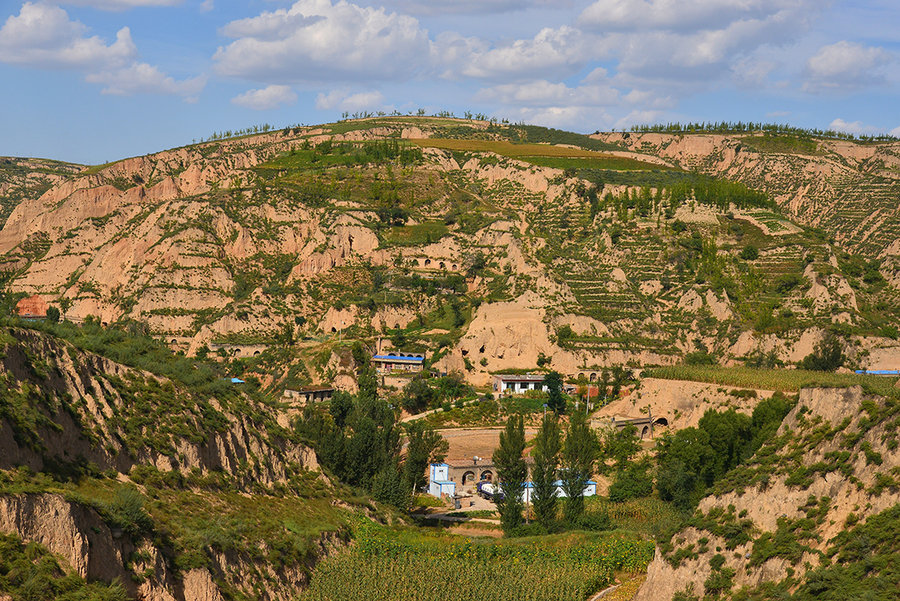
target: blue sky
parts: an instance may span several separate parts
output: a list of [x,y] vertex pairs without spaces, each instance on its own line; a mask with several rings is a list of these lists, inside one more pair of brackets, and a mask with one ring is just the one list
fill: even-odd
[[900,133],[900,11],[895,0],[417,0],[53,0],[2,0],[0,7],[0,155],[36,156],[96,164],[185,144],[219,131],[266,123],[277,126],[334,121],[345,111],[466,111],[585,132],[627,127],[636,123],[695,120],[772,121],[860,133]]

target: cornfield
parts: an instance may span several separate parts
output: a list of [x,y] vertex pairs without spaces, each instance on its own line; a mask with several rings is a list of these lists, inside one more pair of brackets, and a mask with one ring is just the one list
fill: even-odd
[[582,601],[608,584],[615,571],[637,572],[645,568],[653,553],[653,543],[621,535],[578,535],[564,544],[543,544],[543,539],[535,539],[528,544],[493,541],[489,543],[463,542],[422,538],[413,542],[401,541],[386,532],[364,527],[352,552],[325,560],[313,573],[309,588],[299,597],[300,601],[358,601],[362,599],[376,601],[432,600],[437,601],[484,600],[499,601]]
[[792,369],[757,369],[745,367],[697,366],[677,365],[649,369],[644,371],[643,378],[654,378],[696,381],[728,386],[795,392],[808,387],[845,387],[860,385],[867,392],[889,397],[897,397],[900,393],[895,386],[898,378],[856,374],[843,374]]

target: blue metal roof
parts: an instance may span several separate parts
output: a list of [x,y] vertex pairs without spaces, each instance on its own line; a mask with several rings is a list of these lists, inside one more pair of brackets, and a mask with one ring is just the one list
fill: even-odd
[[236,384],[242,384],[246,382],[236,377],[232,377],[230,380],[231,383]]
[[397,355],[374,355],[373,359],[387,360],[398,361],[411,361],[420,362],[424,361],[424,357],[401,356]]
[[900,375],[900,370],[856,370],[856,374],[873,375]]

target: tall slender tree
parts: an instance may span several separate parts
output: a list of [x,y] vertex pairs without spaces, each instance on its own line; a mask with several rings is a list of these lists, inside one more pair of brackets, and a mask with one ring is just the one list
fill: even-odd
[[563,468],[561,472],[563,489],[567,497],[564,507],[564,513],[567,521],[574,522],[582,515],[584,508],[584,502],[583,497],[584,489],[592,474],[597,454],[597,443],[596,438],[587,421],[585,413],[576,410],[571,415],[562,454],[563,462]]
[[523,505],[521,496],[527,476],[527,466],[523,454],[525,446],[524,423],[521,415],[513,415],[508,419],[505,430],[500,434],[500,444],[493,456],[494,465],[496,466],[502,495],[497,504],[501,517],[501,526],[506,534],[522,524],[522,513]]
[[534,509],[538,522],[545,527],[549,527],[557,518],[557,496],[556,483],[559,473],[559,456],[561,448],[561,431],[557,416],[553,413],[545,415],[532,452],[534,463],[532,471]]
[[413,494],[423,488],[426,482],[425,472],[428,464],[443,461],[449,447],[448,442],[431,426],[425,424],[424,419],[410,423],[408,432],[409,440],[406,457],[403,466],[404,475]]
[[557,414],[565,413],[565,400],[562,389],[563,383],[561,374],[555,371],[551,371],[545,375],[544,383],[547,387],[548,391],[548,399],[547,403],[549,408]]

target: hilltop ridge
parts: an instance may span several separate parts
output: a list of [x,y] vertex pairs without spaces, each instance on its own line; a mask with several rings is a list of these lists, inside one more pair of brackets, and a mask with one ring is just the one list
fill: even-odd
[[[21,199],[0,232],[2,279],[11,294],[40,294],[69,318],[143,322],[172,348],[187,352],[248,358],[248,369],[275,383],[314,383],[330,379],[353,386],[340,367],[348,339],[425,351],[439,371],[462,371],[471,382],[484,384],[492,370],[546,366],[571,374],[612,364],[671,364],[692,356],[726,364],[756,361],[795,363],[807,356],[826,330],[838,330],[854,365],[900,368],[895,320],[899,310],[889,199],[899,162],[896,143],[865,144],[833,140],[809,141],[784,137],[615,133],[587,136],[538,127],[446,118],[383,117],[280,130],[206,142],[69,173],[43,192]],[[865,189],[889,194],[872,205]]]

